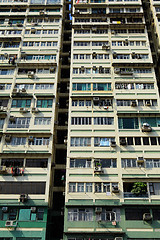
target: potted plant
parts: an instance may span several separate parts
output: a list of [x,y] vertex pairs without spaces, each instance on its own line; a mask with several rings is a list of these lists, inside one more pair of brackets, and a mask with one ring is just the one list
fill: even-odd
[[143,182],[135,182],[133,185],[133,187],[131,191],[131,192],[137,196],[145,195],[147,191],[147,184]]

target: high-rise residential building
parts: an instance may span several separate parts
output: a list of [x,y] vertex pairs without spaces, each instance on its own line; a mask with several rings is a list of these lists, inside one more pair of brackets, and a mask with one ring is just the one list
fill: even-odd
[[57,114],[55,110],[59,104],[57,101],[58,82],[60,82],[59,61],[62,39],[62,23],[63,9],[61,0],[2,0],[0,3],[0,104],[0,130],[1,134],[0,151],[0,240],[45,240],[48,206],[52,206],[52,200],[53,192],[59,191],[58,187],[50,188],[50,182],[52,186],[53,178],[51,174],[51,168],[56,168],[55,157],[54,126],[57,126]]
[[[0,240],[72,240],[148,240],[160,240],[160,222],[160,107],[157,80],[159,76],[159,11],[160,1],[122,0],[75,0],[71,1],[51,0],[1,0],[0,7],[0,126],[1,133],[0,152]],[[64,222],[64,237],[63,234],[63,220]]]
[[[72,12],[72,32],[69,110],[67,156],[66,174],[64,239],[71,240],[93,240],[98,239],[121,240],[160,239],[160,174],[159,170],[160,166],[160,116],[159,95],[144,13],[145,5],[139,0],[97,0],[74,0]],[[153,3],[158,4],[158,0]]]

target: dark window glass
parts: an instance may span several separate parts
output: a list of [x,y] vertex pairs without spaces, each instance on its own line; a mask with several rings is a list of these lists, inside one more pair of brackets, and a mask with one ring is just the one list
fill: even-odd
[[0,182],[0,194],[45,194],[45,182]]
[[150,137],[151,145],[157,145],[157,141],[156,137]]
[[158,143],[160,146],[160,137],[158,137]]
[[153,219],[154,220],[160,220],[160,209],[152,209]]
[[139,137],[135,137],[135,145],[141,145],[141,138]]
[[143,140],[143,145],[149,145],[149,138],[148,137],[144,137]]
[[133,145],[133,137],[127,137],[127,144],[129,145]]
[[23,167],[23,164],[24,160],[22,159],[2,159],[1,165],[3,166],[10,167]]
[[29,167],[33,167],[34,168],[35,167],[46,168],[48,164],[48,159],[26,159],[26,165],[24,166]]
[[125,214],[126,220],[143,220],[143,214],[146,213],[150,213],[149,210],[150,209],[141,209],[135,208],[137,209],[133,208],[129,208],[125,209]]

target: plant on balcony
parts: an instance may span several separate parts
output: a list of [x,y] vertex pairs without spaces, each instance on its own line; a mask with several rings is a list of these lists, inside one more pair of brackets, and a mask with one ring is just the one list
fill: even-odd
[[132,193],[138,196],[140,196],[146,194],[147,190],[147,184],[143,182],[135,182],[133,185],[133,187],[131,191]]

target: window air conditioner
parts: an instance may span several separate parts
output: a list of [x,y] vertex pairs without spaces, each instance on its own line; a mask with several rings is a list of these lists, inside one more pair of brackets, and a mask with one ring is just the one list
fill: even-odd
[[131,103],[131,107],[136,107],[137,105],[137,104],[136,100],[132,100]]
[[28,139],[31,143],[32,142],[34,141],[34,136],[29,136]]
[[97,56],[96,52],[93,52],[92,56],[93,58]]
[[14,87],[12,93],[15,94],[19,93],[19,89],[15,88]]
[[5,136],[5,140],[6,142],[10,142],[12,138],[12,136],[8,134],[6,135]]
[[95,213],[101,213],[102,211],[102,207],[96,207],[95,209]]
[[143,123],[142,128],[142,132],[151,132],[152,130],[151,126],[147,123]]
[[26,52],[21,52],[21,57],[23,57],[21,58],[26,57]]
[[36,213],[36,207],[31,207],[31,213]]
[[19,112],[20,110],[20,113],[24,113],[28,112],[28,109],[26,108],[20,108]]
[[24,202],[28,200],[28,195],[26,194],[20,194],[19,200],[21,201],[19,202]]
[[102,45],[102,50],[109,50],[110,48],[110,46],[108,45],[104,45],[106,44]]
[[97,31],[97,27],[92,27],[92,32],[96,32]]
[[127,143],[126,144],[126,139],[125,138],[121,138],[120,141],[120,145],[126,145]]
[[28,77],[31,78],[35,76],[35,73],[33,71],[29,71],[28,73]]
[[35,107],[32,108],[32,113],[38,113],[39,111],[39,109]]
[[99,97],[93,97],[93,101],[95,102],[99,102]]
[[16,227],[17,226],[17,222],[8,220],[5,222],[5,227]]
[[21,91],[22,93],[26,93],[26,89],[24,88],[22,88]]
[[6,166],[0,166],[0,172],[1,174],[5,173],[5,175],[7,171],[6,170]]
[[113,240],[123,240],[123,237],[115,237],[115,239]]
[[137,164],[143,164],[144,162],[144,158],[142,157],[138,157],[137,160]]
[[95,66],[93,66],[93,70],[96,71],[97,67]]
[[51,71],[53,73],[55,70],[54,66],[53,68],[52,66],[50,69],[50,73]]
[[36,29],[35,28],[31,28],[31,33],[35,33],[36,31]]
[[144,213],[143,216],[143,221],[148,221],[152,220],[152,215],[149,213]]
[[0,106],[0,112],[3,112],[4,111],[4,107],[2,106]]
[[102,166],[95,166],[94,169],[94,173],[102,173],[103,171],[102,170]]
[[3,213],[7,213],[8,211],[8,207],[2,207],[2,211]]
[[111,140],[110,146],[112,147],[116,147],[116,141],[115,140]]
[[44,15],[45,13],[42,9],[39,13],[40,15]]
[[117,57],[117,53],[115,52],[113,52],[113,58],[116,58]]
[[114,71],[115,75],[116,74],[120,73],[120,68],[115,68]]
[[150,100],[146,100],[145,103],[146,106],[151,106],[151,101]]
[[81,71],[85,71],[85,70],[84,66],[81,66],[80,70],[81,68]]
[[112,186],[112,192],[115,193],[119,193],[119,189],[118,186]]

